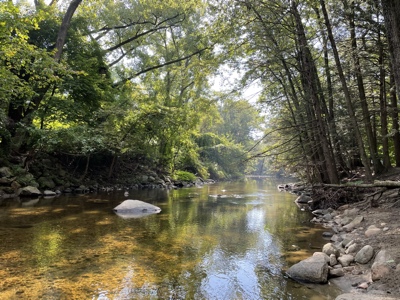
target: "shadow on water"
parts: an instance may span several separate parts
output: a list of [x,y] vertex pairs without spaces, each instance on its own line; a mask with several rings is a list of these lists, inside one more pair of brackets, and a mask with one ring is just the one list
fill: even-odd
[[310,214],[301,211],[293,203],[295,196],[277,191],[276,182],[252,180],[240,183],[221,183],[202,187],[169,191],[161,190],[130,191],[129,199],[138,199],[160,207],[162,212],[142,218],[126,219],[120,218],[111,210],[125,199],[123,191],[107,194],[65,195],[55,198],[43,198],[21,202],[14,200],[3,201],[0,205],[0,278],[0,299],[314,299],[333,299],[338,293],[327,285],[320,286],[320,291],[303,286],[284,277],[284,270],[290,265],[311,255],[315,247],[321,247],[324,242],[322,238],[322,228],[316,227],[309,222]]

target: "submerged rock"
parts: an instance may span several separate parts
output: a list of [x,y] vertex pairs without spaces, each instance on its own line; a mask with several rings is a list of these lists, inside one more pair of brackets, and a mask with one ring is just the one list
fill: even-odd
[[123,218],[138,218],[146,216],[152,214],[156,214],[162,211],[161,210],[160,208],[151,204],[138,200],[126,200],[121,203],[121,204],[117,206],[113,209],[115,213],[119,216]]

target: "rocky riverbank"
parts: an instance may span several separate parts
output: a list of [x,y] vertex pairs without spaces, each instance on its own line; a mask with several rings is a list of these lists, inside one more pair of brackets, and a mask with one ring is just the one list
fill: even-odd
[[[368,193],[359,190],[360,201],[353,203],[350,198],[347,204],[335,208],[331,207],[313,210],[314,218],[310,221],[328,228],[324,235],[331,240],[311,257],[297,263],[287,270],[287,275],[297,281],[325,284],[329,282],[339,287],[344,293],[336,298],[337,300],[356,299],[400,299],[400,188],[379,189],[379,193],[368,189]],[[302,207],[312,205],[317,199],[313,198],[313,188],[301,185],[286,185],[277,188],[294,192],[299,195],[295,202]],[[371,205],[371,198],[379,194]],[[394,181],[399,179],[394,177]]]
[[102,191],[110,192],[114,190],[123,190],[128,194],[129,190],[144,189],[176,189],[184,187],[188,187],[215,182],[212,180],[204,180],[198,177],[193,180],[184,180],[174,179],[167,175],[154,173],[154,171],[146,170],[138,174],[132,174],[125,181],[106,184],[101,180],[88,179],[84,180],[79,180],[79,178],[75,178],[61,168],[57,168],[57,172],[45,172],[40,175],[23,170],[7,167],[0,167],[0,199],[22,197],[53,196],[59,194],[80,193],[78,194]]

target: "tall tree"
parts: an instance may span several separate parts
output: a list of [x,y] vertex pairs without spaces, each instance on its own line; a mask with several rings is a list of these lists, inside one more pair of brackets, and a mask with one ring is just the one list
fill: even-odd
[[396,0],[381,0],[386,29],[389,45],[389,50],[396,87],[397,93],[397,98],[400,98],[400,21],[398,16],[400,15],[400,2]]
[[320,0],[321,9],[324,17],[325,23],[327,29],[328,37],[330,41],[336,65],[337,70],[342,86],[345,99],[346,99],[347,107],[351,123],[352,123],[362,162],[365,168],[366,176],[367,180],[372,180],[372,173],[370,167],[370,163],[366,153],[362,136],[358,126],[358,123],[356,118],[352,101],[350,93],[343,70],[338,51],[336,46],[336,42],[334,38],[330,21],[326,8],[324,0]]

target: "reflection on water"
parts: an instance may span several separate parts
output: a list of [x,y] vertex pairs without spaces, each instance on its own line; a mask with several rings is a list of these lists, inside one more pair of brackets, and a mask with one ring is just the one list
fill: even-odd
[[114,214],[111,209],[127,198],[122,193],[70,196],[30,201],[30,205],[10,200],[4,200],[0,207],[0,299],[316,299],[334,299],[336,292],[325,286],[323,294],[295,283],[284,277],[284,270],[290,265],[311,255],[315,246],[321,247],[323,243],[321,236],[322,229],[309,224],[310,215],[299,210],[293,203],[295,196],[285,193],[279,193],[276,188],[277,183],[269,182],[250,181],[246,183],[223,183],[196,188],[167,191],[158,190],[130,191],[130,198],[148,202],[161,208],[161,213],[137,219],[123,219]]

